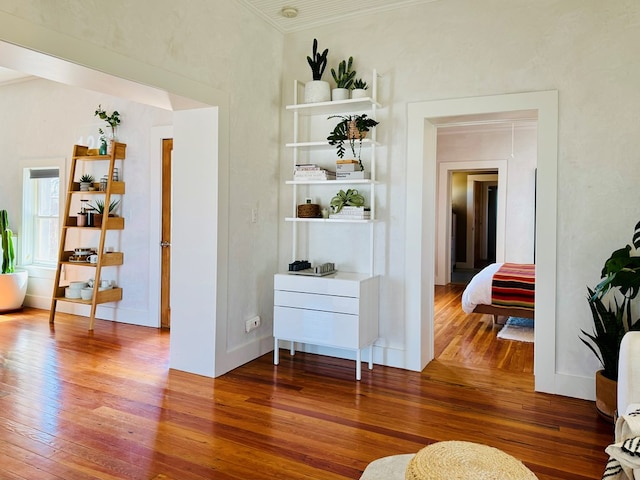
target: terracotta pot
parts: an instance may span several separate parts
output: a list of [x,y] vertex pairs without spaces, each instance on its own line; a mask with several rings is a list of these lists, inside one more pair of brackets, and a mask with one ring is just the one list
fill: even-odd
[[617,405],[617,381],[611,380],[602,375],[603,369],[596,372],[595,382],[596,380],[596,408],[600,416],[605,420],[613,424]]

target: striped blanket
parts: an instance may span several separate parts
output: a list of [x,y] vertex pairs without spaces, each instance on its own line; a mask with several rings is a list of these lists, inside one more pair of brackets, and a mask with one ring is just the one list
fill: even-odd
[[535,264],[526,264],[504,263],[493,276],[491,291],[491,303],[496,306],[509,308],[510,307],[524,308],[534,310],[535,300]]

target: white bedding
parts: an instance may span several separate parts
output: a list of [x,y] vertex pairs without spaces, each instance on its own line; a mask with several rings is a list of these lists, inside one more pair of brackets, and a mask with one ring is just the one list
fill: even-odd
[[468,314],[473,312],[473,311],[478,304],[491,305],[491,293],[492,279],[494,274],[504,263],[495,263],[488,266],[476,274],[471,280],[465,289],[462,295],[462,308],[464,312]]

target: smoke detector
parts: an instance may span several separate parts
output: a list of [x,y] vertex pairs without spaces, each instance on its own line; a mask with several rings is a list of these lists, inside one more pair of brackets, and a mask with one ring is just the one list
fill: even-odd
[[284,17],[289,18],[293,18],[297,17],[298,13],[298,12],[297,8],[288,6],[286,6],[281,9],[281,15]]

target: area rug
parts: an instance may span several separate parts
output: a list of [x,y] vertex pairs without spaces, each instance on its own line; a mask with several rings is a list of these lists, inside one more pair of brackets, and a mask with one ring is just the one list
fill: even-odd
[[504,326],[497,335],[497,337],[502,339],[533,343],[534,341],[534,320],[532,319],[513,317],[509,317]]
[[375,460],[368,465],[359,480],[405,480],[405,472],[410,461],[416,454],[401,454],[386,457]]

